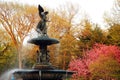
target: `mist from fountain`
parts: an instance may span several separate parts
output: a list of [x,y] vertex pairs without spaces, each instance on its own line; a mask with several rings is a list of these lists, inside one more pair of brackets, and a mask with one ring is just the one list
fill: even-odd
[[12,79],[14,78],[13,73],[17,71],[25,71],[23,70],[30,72],[32,70],[30,69],[10,69],[12,70],[8,70],[1,75],[0,76],[0,80],[14,80],[16,79]]
[[9,70],[5,72],[0,76],[0,80],[11,80],[12,73],[13,73],[17,70],[19,69],[11,69],[13,70]]

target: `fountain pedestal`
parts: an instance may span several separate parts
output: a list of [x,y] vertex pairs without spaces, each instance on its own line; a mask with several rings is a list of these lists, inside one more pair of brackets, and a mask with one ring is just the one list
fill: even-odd
[[55,68],[51,65],[49,59],[50,61],[49,56],[49,50],[47,48],[48,45],[56,44],[60,42],[59,41],[55,39],[51,38],[50,38],[46,35],[42,35],[44,36],[39,36],[36,38],[34,38],[28,41],[28,42],[36,45],[39,46],[39,50],[37,52],[37,58],[38,56],[37,61],[37,65],[36,63],[33,67],[34,69],[45,70],[50,70]]

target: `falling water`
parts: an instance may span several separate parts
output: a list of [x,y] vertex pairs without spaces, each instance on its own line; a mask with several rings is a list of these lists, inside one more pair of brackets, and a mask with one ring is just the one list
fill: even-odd
[[16,71],[17,70],[19,69],[12,69],[14,70],[10,70],[6,72],[0,76],[0,80],[11,80],[12,73]]
[[[5,72],[5,73],[0,76],[0,80],[15,80],[11,78],[14,78],[12,77],[14,72],[17,71],[26,70],[24,69],[11,69],[13,70],[9,70]],[[26,71],[32,71],[28,69],[27,69]]]

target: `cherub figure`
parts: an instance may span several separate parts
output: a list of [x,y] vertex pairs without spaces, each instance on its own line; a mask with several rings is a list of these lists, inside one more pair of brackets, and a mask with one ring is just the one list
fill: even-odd
[[36,28],[36,30],[38,33],[47,34],[47,29],[46,22],[48,21],[47,18],[48,11],[44,11],[44,10],[39,4],[38,8],[39,12],[39,15],[41,19],[38,24]]

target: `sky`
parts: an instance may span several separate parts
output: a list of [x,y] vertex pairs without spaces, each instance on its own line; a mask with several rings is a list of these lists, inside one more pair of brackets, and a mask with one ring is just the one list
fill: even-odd
[[55,10],[53,9],[57,9],[61,6],[67,6],[67,3],[71,3],[76,6],[76,5],[78,6],[84,11],[88,14],[92,22],[100,24],[103,24],[103,16],[105,12],[108,13],[109,13],[112,7],[114,0],[1,0],[3,1],[7,1],[7,2],[11,1],[13,2],[17,2],[21,4],[26,4],[38,6],[36,5],[40,4],[42,6]]

